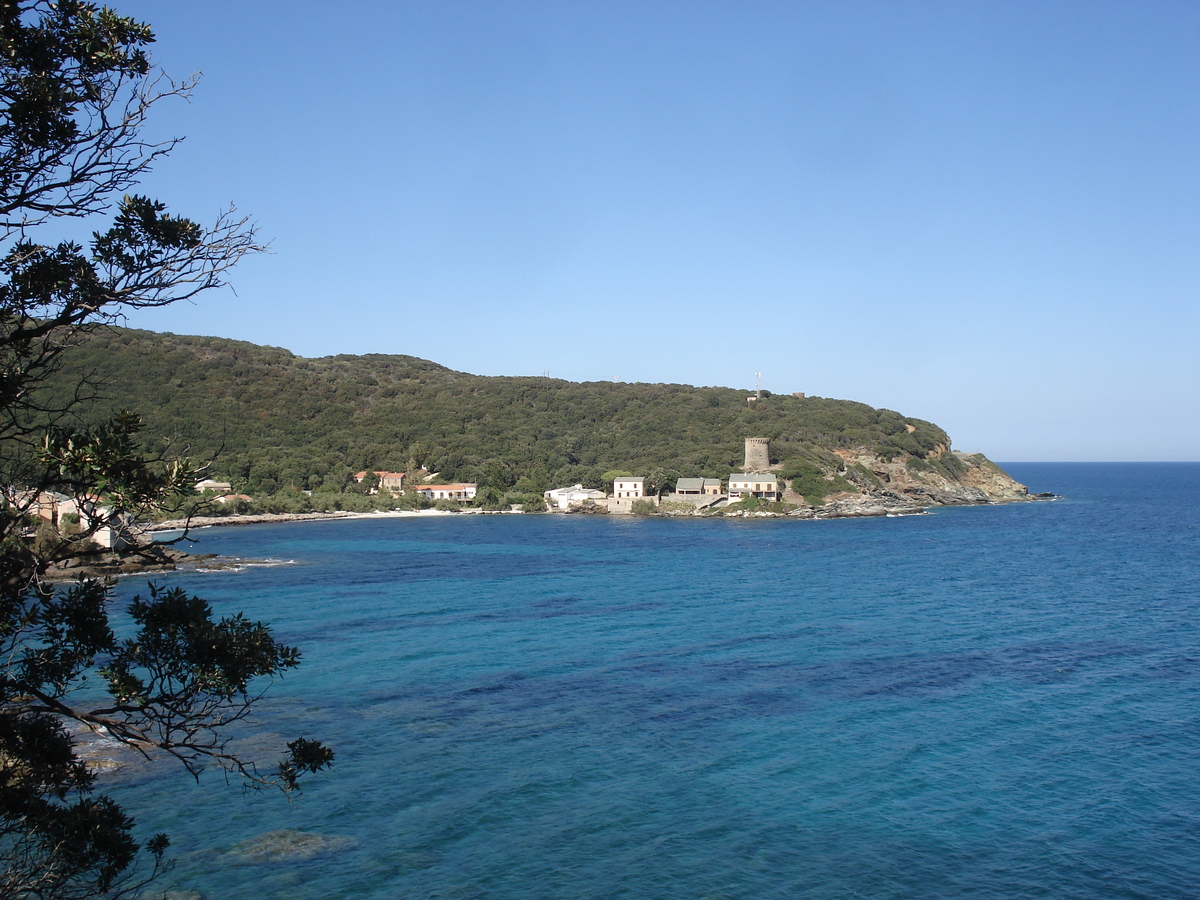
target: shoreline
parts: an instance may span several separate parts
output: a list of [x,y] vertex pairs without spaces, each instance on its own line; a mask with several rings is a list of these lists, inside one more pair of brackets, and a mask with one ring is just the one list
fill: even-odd
[[[927,514],[935,509],[953,506],[990,506],[1022,501],[1004,499],[971,503],[945,504],[917,504],[894,497],[838,499],[820,507],[803,507],[787,512],[756,510],[704,514],[699,512],[665,511],[649,514],[648,518],[774,518],[808,520],[825,520],[847,518],[897,517]],[[485,510],[477,508],[467,508],[460,510],[416,510],[357,512],[265,513],[167,520],[146,526],[141,530],[147,535],[187,531],[211,527],[317,521],[431,517],[466,515],[525,515],[521,510]],[[1021,499],[1026,502],[1061,499],[1055,494],[1035,494]],[[582,514],[584,510],[546,510],[546,515]]]
[[222,516],[199,516],[188,519],[166,520],[146,526],[141,531],[150,534],[188,530],[218,526],[227,526],[297,522],[360,519],[399,518],[469,515],[503,515],[522,514],[509,511],[471,510],[412,510],[365,512],[350,512],[346,511],[301,513],[268,513]]

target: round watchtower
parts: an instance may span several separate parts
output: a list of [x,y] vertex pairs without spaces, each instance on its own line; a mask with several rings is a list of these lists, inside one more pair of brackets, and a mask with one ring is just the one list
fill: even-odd
[[765,472],[769,469],[769,439],[765,438],[750,437],[745,439],[745,456],[744,471],[748,473]]

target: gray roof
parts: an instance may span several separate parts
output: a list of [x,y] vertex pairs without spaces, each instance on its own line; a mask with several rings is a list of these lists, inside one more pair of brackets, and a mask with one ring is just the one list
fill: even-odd
[[706,479],[700,478],[679,478],[675,487],[677,492],[692,491],[702,491],[705,485]]
[[762,474],[764,473],[739,473],[730,475],[730,480],[745,481],[776,482],[778,478],[772,473]]

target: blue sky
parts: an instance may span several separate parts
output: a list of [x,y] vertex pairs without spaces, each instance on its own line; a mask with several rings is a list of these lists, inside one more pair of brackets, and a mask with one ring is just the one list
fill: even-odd
[[204,72],[192,101],[160,110],[153,132],[187,139],[147,180],[143,190],[202,222],[231,202],[255,219],[273,251],[239,265],[230,291],[130,317],[135,327],[252,340],[308,356],[374,352],[414,354],[466,372],[752,387],[758,370],[765,389],[858,400],[939,423],[961,448],[1004,460],[1200,460],[1200,4],[1184,2],[556,2],[162,2],[114,0],[115,7],[155,26],[155,61],[175,77]]

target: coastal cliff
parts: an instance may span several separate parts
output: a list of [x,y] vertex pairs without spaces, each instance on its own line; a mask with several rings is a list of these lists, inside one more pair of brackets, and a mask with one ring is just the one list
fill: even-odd
[[982,454],[965,454],[939,447],[940,451],[925,458],[913,457],[885,459],[865,449],[837,452],[846,463],[850,478],[865,471],[870,477],[854,479],[866,494],[878,492],[897,496],[923,506],[940,506],[1019,501],[1030,499],[1028,490]]
[[1015,502],[1044,498],[1031,496],[1028,490],[982,454],[966,454],[950,451],[923,464],[913,465],[913,459],[887,461],[865,450],[845,456],[850,472],[868,472],[871,478],[856,478],[861,491],[857,493],[847,492],[832,496],[819,506],[802,507],[796,514],[821,518],[830,518],[912,514],[930,507]]

